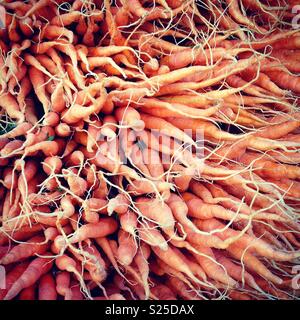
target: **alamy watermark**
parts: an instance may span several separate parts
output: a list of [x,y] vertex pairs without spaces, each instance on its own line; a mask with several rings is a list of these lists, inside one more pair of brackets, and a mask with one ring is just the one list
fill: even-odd
[[294,6],[293,6],[292,10],[292,14],[296,14],[295,15],[292,20],[292,25],[293,29],[300,29],[300,5],[296,5]]
[[[99,148],[96,157],[98,165],[105,164],[108,158],[113,161],[117,162],[121,165],[136,164],[141,160],[146,165],[166,165],[171,167],[175,164],[186,163],[195,169],[199,174],[202,170],[204,161],[204,134],[203,129],[199,129],[195,130],[187,129],[181,131],[181,135],[178,134],[176,138],[170,136],[170,133],[162,130],[153,129],[148,131],[133,131],[121,128],[119,134],[111,139],[107,139],[107,137],[101,134],[96,140]],[[191,169],[190,174],[194,173]]]

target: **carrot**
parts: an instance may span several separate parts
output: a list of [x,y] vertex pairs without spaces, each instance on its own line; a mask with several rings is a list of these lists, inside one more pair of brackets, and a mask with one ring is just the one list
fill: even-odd
[[84,248],[84,252],[88,255],[88,258],[82,256],[73,250],[72,249],[74,256],[79,260],[77,261],[81,261],[84,267],[89,273],[91,280],[98,284],[102,283],[107,277],[106,265],[100,253],[95,246],[91,245],[88,245],[90,246]]
[[0,107],[3,108],[12,119],[16,119],[18,123],[22,123],[24,120],[24,115],[20,109],[18,104],[14,97],[9,93],[5,93],[7,94],[2,94],[0,97]]
[[42,276],[39,282],[39,300],[55,300],[57,299],[57,295],[54,278],[53,277],[50,273],[47,273]]
[[212,234],[202,234],[201,230],[200,229],[190,228],[186,226],[185,225],[185,230],[187,233],[186,240],[192,245],[203,245],[214,248],[222,249],[226,248],[226,243],[216,236]]
[[[288,261],[297,258],[300,254],[300,252],[294,251],[296,252],[286,252],[277,250],[273,248],[267,243],[255,237],[252,237],[246,234],[245,234],[240,237],[242,238],[234,240],[234,244],[240,247],[245,248],[247,247],[250,252],[254,250],[259,254],[270,258],[275,260],[284,261]],[[213,230],[220,230],[226,226],[215,219],[204,221],[198,221],[198,225],[200,225],[205,230],[210,232],[213,227]],[[239,232],[234,230],[230,228],[226,228],[225,230],[217,233],[220,238],[224,240],[230,237],[235,237],[239,235]]]
[[137,217],[135,213],[129,210],[128,211],[120,216],[120,224],[122,229],[131,235],[134,236],[136,235],[137,225],[138,224]]
[[70,293],[66,295],[65,300],[73,300],[77,301],[80,300],[84,300],[83,297],[83,295],[81,291],[80,285],[77,285],[79,284],[73,282],[71,286]]
[[[174,229],[175,221],[172,212],[169,207],[165,204],[160,202],[157,200],[153,199],[153,200],[145,198],[139,197],[136,202],[136,206],[140,212],[142,216],[144,216],[149,219],[156,222],[165,230],[170,229],[168,230],[172,230]],[[160,216],[160,212],[164,212],[164,214]]]
[[50,100],[44,86],[43,86],[45,82],[45,78],[42,72],[37,69],[36,68],[31,66],[30,68],[29,66],[29,75],[31,79],[34,90],[38,98],[42,104],[43,105],[44,113],[47,114],[50,110],[49,111],[50,105]]
[[154,224],[148,221],[146,225],[140,224],[138,227],[138,234],[141,240],[151,246],[151,248],[156,247],[160,248],[160,250],[165,251],[168,249],[168,243]]
[[86,222],[91,223],[98,223],[99,221],[99,214],[105,214],[107,213],[106,209],[107,205],[107,201],[102,199],[92,198],[90,198],[85,202],[83,206],[84,208],[84,212],[83,217]]
[[65,138],[66,137],[70,136],[72,132],[72,131],[69,125],[65,123],[59,123],[55,128],[55,132],[57,136]]
[[264,32],[266,31],[264,28],[260,27],[253,22],[245,16],[242,13],[239,7],[239,2],[235,0],[226,0],[226,2],[228,6],[228,10],[230,14],[234,19],[236,21],[248,27],[249,28],[251,28],[256,31],[260,32]]
[[[16,230],[8,230],[8,234],[16,240],[26,240],[33,236],[35,234],[42,230],[42,225],[41,225],[37,223],[30,226],[24,226]],[[10,239],[3,233],[1,233],[0,236],[0,245],[3,245],[8,243]]]
[[26,288],[21,291],[19,295],[19,299],[22,300],[36,300],[36,286],[34,285],[31,286]]
[[7,167],[9,168],[5,168],[3,173],[4,175],[3,183],[2,181],[4,187],[8,189],[12,189],[16,188],[18,181],[18,176],[17,172],[13,170],[14,169]]
[[[285,95],[285,91],[280,88],[272,81],[268,75],[262,72],[261,72],[255,82],[256,83],[261,87],[269,91],[274,94],[279,96],[283,96]],[[247,72],[246,78],[253,74],[253,78],[256,77],[257,72],[249,70],[247,70],[246,74]],[[241,74],[245,77],[244,73]]]
[[279,34],[276,36],[281,37],[275,41],[274,40],[273,49],[283,49],[281,48],[290,49],[298,49],[300,45],[300,37],[296,35],[297,36],[292,36],[286,37],[283,32],[282,34]]
[[155,295],[161,300],[176,300],[176,297],[172,291],[168,286],[161,284],[159,285],[155,285],[151,290],[151,292]]
[[26,243],[22,243],[14,247],[4,256],[2,258],[0,263],[4,265],[5,265],[23,260],[26,258],[33,256],[36,254],[42,254],[47,250],[48,246],[48,245],[44,243],[40,245],[37,243],[41,242],[42,243],[44,239],[40,236],[36,236],[29,239]]
[[158,258],[157,260],[158,266],[161,270],[161,274],[164,275],[168,274],[180,280],[186,284],[191,290],[195,290],[195,289],[191,282],[180,272],[171,267],[163,261],[162,260]]
[[271,273],[264,265],[260,260],[253,255],[243,249],[240,248],[234,244],[231,244],[227,249],[231,256],[232,256],[236,259],[240,260],[247,268],[265,278],[276,284],[281,284],[283,280],[279,277]]
[[117,254],[118,261],[122,264],[126,265],[130,265],[132,262],[136,254],[137,250],[137,246],[134,240],[130,234],[121,229],[118,234],[118,241],[119,245],[118,249]]
[[0,258],[1,258],[8,253],[9,249],[9,247],[7,246],[1,246],[0,249]]
[[[200,279],[207,280],[206,274],[197,262],[193,257],[194,256],[187,255],[182,253],[179,249],[175,248],[174,247],[175,252],[182,258],[189,267],[193,273],[193,274],[197,275]],[[176,246],[176,241],[172,241],[172,244]]]
[[77,269],[77,265],[75,260],[65,255],[62,255],[56,258],[58,259],[55,260],[56,266],[57,266],[59,270],[68,272],[73,273],[77,276],[79,275],[79,273]]
[[17,296],[20,291],[34,284],[42,275],[46,273],[51,269],[52,265],[51,259],[47,258],[36,258],[31,262],[23,273],[18,279],[11,287],[6,294],[4,298],[4,300],[10,300]]
[[46,25],[42,30],[40,35],[41,39],[45,38],[50,40],[57,39],[57,37],[59,37],[63,40],[64,36],[68,42],[73,43],[74,39],[74,35],[73,32],[63,27],[61,27],[53,25]]
[[294,76],[282,71],[268,71],[267,74],[271,79],[273,81],[280,87],[283,89],[291,90],[295,92],[296,93],[300,93],[300,84],[298,80],[298,77]]
[[122,274],[118,266],[115,256],[117,249],[115,251],[112,247],[112,242],[107,239],[108,238],[102,237],[104,238],[96,238],[95,240],[99,246],[100,246],[107,256],[109,260],[115,269],[118,273],[118,274],[122,275]]
[[156,178],[160,180],[164,180],[164,170],[162,162],[159,153],[155,150],[147,148],[144,148],[142,151],[143,161],[147,167],[148,171],[152,178]]
[[29,264],[28,262],[22,262],[16,266],[6,275],[5,282],[5,289],[0,289],[0,300],[4,300],[3,299],[12,286],[18,279],[23,273],[27,268]]
[[59,273],[58,273],[56,277],[56,292],[60,295],[64,297],[68,296],[67,295],[70,291],[70,273],[66,272],[67,271],[63,271]]
[[173,125],[182,130],[191,130],[196,133],[198,129],[199,130],[205,135],[212,138],[219,140],[219,139],[223,141],[234,141],[241,138],[239,136],[228,133],[224,131],[220,130],[213,124],[206,121],[195,119],[184,118],[184,121],[182,121],[182,118],[178,118],[170,117],[172,118],[167,118],[167,122],[168,121]]
[[288,295],[280,290],[277,289],[279,288],[273,287],[272,283],[270,283],[267,281],[261,278],[257,278],[256,281],[263,290],[267,293],[272,295],[277,298],[282,300],[286,300],[288,299]]
[[80,227],[68,241],[71,243],[75,243],[83,241],[89,238],[98,238],[103,237],[115,232],[117,228],[117,224],[115,220],[111,218],[101,218],[98,223],[94,224],[87,224]]
[[59,173],[63,165],[63,164],[60,158],[56,156],[49,157],[45,158],[43,162],[43,169],[46,174],[50,175],[53,173],[57,174],[58,173]]
[[[195,143],[193,139],[192,139],[186,134],[176,126],[175,127],[171,121],[171,123],[165,120],[155,117],[143,114],[141,114],[141,118],[144,123],[145,123],[145,127],[149,129],[159,130],[159,133],[162,134],[173,137],[179,140],[190,144],[190,145],[194,145]],[[167,120],[169,119],[168,117]]]
[[139,272],[140,272],[142,281],[143,281],[145,293],[145,299],[147,300],[149,297],[150,293],[150,289],[148,281],[150,271],[148,263],[148,261],[151,251],[148,245],[142,244],[140,248],[139,248],[135,257],[134,256],[134,261],[138,268]]
[[1,138],[10,138],[8,139],[16,138],[16,137],[25,135],[32,127],[32,125],[31,124],[27,122],[20,123],[22,124],[17,125],[17,127],[6,133],[1,135]]
[[284,178],[293,179],[299,179],[300,175],[300,172],[298,167],[286,164],[278,164],[272,161],[262,159],[254,153],[246,153],[240,158],[241,162],[247,165],[251,164],[254,169],[257,169],[254,171],[260,175],[260,176],[265,177],[274,178],[275,180],[279,180]]
[[231,290],[229,294],[229,297],[233,300],[252,300],[253,298],[249,295],[245,294],[244,292],[240,292],[236,290]]
[[42,141],[44,142],[39,142],[34,145],[26,147],[24,151],[27,156],[32,155],[38,152],[39,151],[43,152],[45,156],[52,156],[57,155],[59,149],[58,143],[55,141]]
[[100,132],[101,132],[102,135],[108,138],[108,140],[113,140],[116,136],[117,125],[117,121],[115,117],[110,115],[106,115],[103,119],[103,125]]
[[83,119],[87,118],[93,114],[94,113],[96,113],[100,111],[103,105],[104,101],[101,101],[97,104],[95,104],[88,107],[81,106],[78,104],[72,105],[70,108],[65,110],[63,115],[63,119],[65,123],[69,125],[72,124],[76,123]]
[[[87,190],[87,182],[82,178],[72,173],[66,173],[67,175],[67,181],[71,192],[78,196],[82,196]],[[64,175],[64,168],[62,172]]]
[[177,223],[182,224],[183,227],[186,228],[193,230],[197,232],[198,230],[196,226],[194,225],[192,221],[187,218],[188,212],[188,207],[184,201],[180,197],[173,193],[172,193],[168,199],[167,202],[168,205],[172,211],[172,213],[177,222]]
[[145,176],[148,177],[150,176],[150,172],[149,172],[147,167],[143,160],[142,152],[140,149],[138,144],[133,144],[127,156],[130,160],[135,168]]
[[216,252],[217,261],[223,266],[225,267],[228,273],[231,277],[237,281],[243,282],[242,283],[244,287],[245,284],[248,285],[256,290],[260,291],[259,287],[255,281],[254,277],[240,266],[236,264],[220,252]]
[[191,108],[183,104],[177,104],[173,103],[171,104],[153,99],[140,99],[139,103],[141,103],[141,111],[149,114],[153,116],[162,118],[173,117],[178,117],[187,116],[191,118],[201,118],[213,116],[217,112],[219,108],[218,106],[214,107],[215,106],[202,110],[200,110],[195,108]]
[[200,245],[194,245],[194,246],[200,254],[193,253],[194,258],[196,259],[204,271],[207,275],[208,276],[213,279],[219,281],[229,287],[233,287],[236,285],[236,281],[231,278],[227,273],[225,268],[220,265],[216,260],[212,250],[204,245],[198,246]]
[[125,214],[128,210],[130,202],[128,198],[123,194],[118,194],[117,196],[109,200],[108,205],[108,213],[111,214],[114,212],[115,212],[120,215],[121,215]]
[[175,294],[187,300],[198,300],[194,295],[190,293],[190,288],[188,288],[186,284],[179,279],[175,277],[169,276],[167,281],[166,283],[168,287],[168,288],[172,289],[173,294]]
[[122,125],[128,126],[133,129],[136,130],[143,130],[144,128],[144,124],[138,111],[130,107],[125,107],[127,108],[120,108],[116,109],[115,114],[117,121]]
[[173,181],[176,186],[180,192],[182,192],[186,191],[189,187],[190,181],[192,180],[194,173],[194,169],[190,168],[187,168],[182,165],[178,164],[175,163],[170,165],[164,164],[164,167],[170,170],[172,175],[174,174],[173,179]]
[[152,249],[157,256],[164,262],[169,266],[180,272],[184,273],[186,275],[191,279],[197,283],[199,281],[194,275],[188,266],[178,255],[170,246],[165,252],[157,247],[152,247]]
[[[20,168],[18,168],[21,172],[18,181],[18,188],[23,198],[27,196],[28,190],[28,182],[30,182],[35,176],[37,172],[37,165],[35,161],[30,160],[25,163],[24,164],[21,160],[20,164]],[[15,163],[15,168],[17,168],[19,163]]]
[[171,70],[185,67],[191,63],[196,64],[200,64],[213,63],[222,58],[230,58],[234,57],[238,53],[243,51],[243,49],[239,49],[227,50],[224,48],[204,49],[202,48],[189,49],[185,49],[171,54],[162,58],[161,63],[168,66]]

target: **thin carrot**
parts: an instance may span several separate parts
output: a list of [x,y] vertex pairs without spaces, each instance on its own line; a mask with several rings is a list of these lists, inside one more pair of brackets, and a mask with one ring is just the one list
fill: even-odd
[[48,272],[51,268],[52,267],[52,263],[51,259],[47,258],[35,258],[29,265],[23,273],[18,279],[11,287],[8,291],[4,298],[4,300],[10,300],[14,298],[21,290],[31,286],[32,285],[44,274]]
[[[30,239],[25,243],[20,244],[12,248],[0,261],[1,264],[5,265],[23,260],[26,258],[33,256],[36,254],[42,254],[47,250],[48,246],[48,245],[42,242],[44,241],[43,237],[39,236],[35,236]],[[38,243],[42,243],[44,244],[40,244]]]

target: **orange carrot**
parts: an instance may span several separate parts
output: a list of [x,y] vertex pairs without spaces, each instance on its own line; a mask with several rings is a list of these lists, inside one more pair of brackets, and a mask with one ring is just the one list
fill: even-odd
[[162,250],[157,247],[152,247],[152,249],[157,256],[164,262],[169,266],[180,272],[184,273],[186,275],[190,278],[197,283],[198,282],[199,282],[197,278],[194,275],[188,266],[172,248],[170,247],[165,251]]
[[21,290],[31,286],[32,285],[44,274],[48,272],[51,268],[52,267],[52,263],[51,259],[47,258],[40,258],[38,257],[31,262],[27,268],[14,284],[11,287],[8,291],[4,298],[4,300],[10,300],[12,299],[19,294]]
[[193,252],[193,255],[208,276],[213,279],[219,281],[229,287],[234,287],[236,283],[236,281],[231,278],[227,273],[226,269],[219,264],[216,260],[212,250],[209,248],[205,246],[194,245],[194,246],[200,254],[197,254]]
[[117,257],[120,262],[121,263],[125,265],[130,265],[134,258],[136,254],[137,250],[137,245],[134,241],[133,237],[128,233],[121,229],[118,234],[118,241],[119,245],[117,253]]
[[56,156],[51,156],[53,157],[48,157],[44,159],[43,164],[43,169],[46,174],[50,175],[53,173],[57,174],[58,173],[59,173],[61,169],[63,164],[60,158]]
[[17,123],[22,123],[24,120],[24,115],[21,111],[17,102],[13,96],[9,93],[5,94],[2,94],[0,97],[0,107],[3,108],[12,119],[15,119],[19,122]]
[[5,265],[23,260],[26,258],[33,256],[36,254],[43,254],[47,249],[48,245],[44,243],[40,245],[38,243],[42,243],[44,239],[40,236],[35,236],[27,241],[26,243],[22,243],[14,247],[3,257],[2,258],[0,263],[4,265]]
[[283,280],[279,277],[273,274],[260,260],[250,253],[239,247],[234,244],[231,244],[227,249],[227,250],[230,254],[232,256],[236,259],[240,260],[247,268],[265,278],[276,284],[281,284]]
[[137,111],[131,107],[128,107],[124,108],[120,108],[116,109],[115,114],[116,118],[122,126],[123,125],[128,126],[133,129],[136,130],[140,130],[144,129],[144,124],[138,111]]
[[82,226],[77,230],[75,232],[73,236],[69,239],[70,243],[75,243],[83,241],[89,238],[97,238],[106,236],[115,232],[117,228],[117,223],[114,219],[110,218],[101,218],[98,223],[94,224],[87,224]]
[[54,278],[53,277],[50,273],[46,273],[48,274],[43,275],[40,280],[39,283],[39,300],[55,300],[57,299],[57,295]]
[[37,144],[27,147],[26,146],[24,151],[26,155],[33,155],[37,153],[39,151],[43,152],[45,156],[52,156],[57,155],[57,154],[59,150],[59,146],[57,142],[55,141],[42,141],[44,142],[35,143]]
[[63,138],[70,136],[72,131],[71,130],[70,126],[68,124],[64,123],[59,123],[55,128],[55,133],[60,137],[65,137]]
[[0,289],[0,300],[2,300],[13,285],[19,278],[27,268],[29,264],[29,262],[23,262],[14,267],[6,276],[5,281],[5,289]]
[[176,300],[176,297],[172,291],[168,286],[162,284],[154,286],[151,290],[151,292],[155,295],[161,300]]
[[128,198],[123,194],[118,194],[117,196],[109,200],[108,205],[108,213],[111,214],[114,212],[115,212],[120,215],[121,215],[125,214],[128,210],[129,206],[130,203]]
[[122,229],[127,232],[133,236],[135,236],[137,228],[138,220],[137,222],[137,217],[135,213],[129,210],[128,211],[120,216],[120,224]]
[[248,285],[253,288],[259,291],[259,288],[253,276],[245,270],[242,269],[242,267],[236,264],[220,252],[216,252],[217,261],[219,262],[225,267],[229,275],[234,279],[243,283],[243,285]]
[[56,290],[58,294],[64,297],[70,292],[70,273],[66,272],[67,271],[61,271],[63,272],[59,272],[56,277]]
[[26,288],[21,291],[19,295],[19,299],[22,300],[36,300],[36,286],[34,285],[31,286]]
[[188,300],[199,300],[190,292],[190,288],[183,282],[179,279],[175,277],[169,276],[167,281],[166,284],[168,287],[168,288],[172,290],[173,294],[177,295],[182,298]]
[[179,140],[190,144],[190,145],[194,145],[195,143],[193,139],[192,139],[186,134],[176,126],[173,125],[173,122],[169,122],[160,118],[151,116],[145,114],[141,114],[141,118],[144,122],[146,128],[159,130],[159,133],[162,134],[173,137]]
[[[136,202],[136,206],[139,210],[142,216],[144,216],[149,219],[153,221],[158,223],[159,226],[165,230],[172,230],[174,229],[175,221],[172,212],[168,206],[160,201],[159,200],[151,199],[141,197],[139,198],[138,198]],[[163,211],[163,215],[159,214]]]
[[[246,234],[242,234],[240,238],[235,240],[234,243],[237,247],[246,248],[251,252],[255,251],[262,256],[264,256],[276,260],[283,261],[287,261],[292,260],[300,256],[300,252],[295,251],[289,252],[280,251],[275,249],[270,245],[264,241],[255,237]],[[202,227],[206,231],[217,230],[221,230],[215,233],[223,240],[230,239],[228,238],[240,236],[238,235],[241,233],[230,228],[225,228],[224,224],[215,219],[211,219],[207,220],[198,220],[197,225]],[[226,230],[222,231],[223,227],[224,229]]]
[[144,225],[140,224],[138,228],[138,234],[142,241],[146,243],[152,247],[150,248],[157,247],[164,251],[168,249],[168,244],[167,242],[158,229],[157,226],[150,222],[146,222],[148,223]]

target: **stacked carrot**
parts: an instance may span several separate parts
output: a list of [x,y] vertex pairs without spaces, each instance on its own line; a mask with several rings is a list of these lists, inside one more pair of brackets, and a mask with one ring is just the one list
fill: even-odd
[[0,299],[78,300],[83,299],[292,299],[299,297],[299,286],[295,277],[300,255],[299,217],[300,183],[300,118],[299,105],[300,83],[300,31],[291,27],[292,9],[297,1],[266,0],[159,0],[155,1],[133,0],[18,1],[4,0],[1,4],[1,12],[5,12],[5,28],[0,30],[0,266],[5,271],[6,288],[0,291]]

